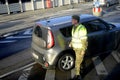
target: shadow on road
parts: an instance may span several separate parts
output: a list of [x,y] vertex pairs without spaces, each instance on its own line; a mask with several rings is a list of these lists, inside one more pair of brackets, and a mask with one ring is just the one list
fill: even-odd
[[[31,68],[30,74],[28,78],[28,80],[45,80],[45,76],[47,71],[46,69],[42,68],[42,66],[38,64],[35,64],[32,69]],[[53,70],[55,71],[55,73],[54,77],[55,75],[54,79],[57,80],[69,80],[71,77],[71,71],[69,71],[63,72],[58,69]],[[51,76],[53,73],[50,74],[50,75]]]
[[38,64],[35,64],[32,69],[31,68],[30,74],[27,80],[44,80],[46,72],[46,69],[42,68],[42,66]]

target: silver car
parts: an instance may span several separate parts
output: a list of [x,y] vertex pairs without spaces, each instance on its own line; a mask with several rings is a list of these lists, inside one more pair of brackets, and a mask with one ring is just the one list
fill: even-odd
[[[68,46],[70,41],[71,41],[71,33],[72,27],[71,16],[61,16],[63,17],[51,18],[50,18],[36,22],[36,25],[33,30],[32,41],[32,55],[35,61],[40,64],[45,68],[53,68],[58,67],[61,71],[65,71],[69,70],[73,68],[75,63],[75,54],[73,50],[73,49]],[[83,25],[87,28],[88,35],[88,45],[84,59],[84,60],[88,58],[89,57],[95,56],[101,54],[110,52],[118,46],[120,41],[119,36],[120,30],[119,24],[113,25],[114,24],[110,24],[97,17],[90,15],[86,14],[82,14],[81,16],[80,14],[80,20]],[[116,44],[118,45],[115,45]]]

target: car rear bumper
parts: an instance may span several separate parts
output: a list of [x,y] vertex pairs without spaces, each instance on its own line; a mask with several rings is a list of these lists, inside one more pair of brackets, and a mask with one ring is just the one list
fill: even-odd
[[[55,63],[56,59],[55,61],[56,58],[54,57],[57,55],[53,55],[53,51],[51,54],[48,50],[43,49],[39,47],[33,43],[32,44],[32,56],[36,62],[42,65],[43,67],[48,69],[55,68]],[[46,68],[45,64],[48,63],[48,65]]]
[[48,69],[54,69],[56,67],[54,65],[50,65],[50,63],[48,67],[45,66],[46,61],[44,59],[44,55],[41,55],[43,54],[36,52],[38,51],[32,50],[32,56],[36,63],[39,63],[43,68]]

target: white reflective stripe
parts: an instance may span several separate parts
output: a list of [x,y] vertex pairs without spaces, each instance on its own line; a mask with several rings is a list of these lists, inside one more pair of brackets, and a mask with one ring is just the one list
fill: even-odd
[[85,36],[80,36],[82,37],[76,36],[78,37],[74,36],[71,38],[80,39],[86,37],[87,38],[86,34]]
[[87,38],[85,37],[83,38],[80,39],[82,40],[87,40]]
[[77,48],[82,48],[83,46],[81,45],[83,45],[81,40],[87,40],[87,37],[81,37],[81,39],[77,38],[72,38],[72,47]]
[[55,70],[47,70],[45,78],[45,80],[55,80]]
[[104,65],[103,64],[103,63],[98,55],[97,57],[93,57],[92,59],[95,66],[95,68],[97,72],[98,75],[108,75],[108,73]]
[[72,37],[72,42],[77,43],[81,43],[81,40],[79,39],[74,39],[76,38],[73,39]]
[[87,35],[85,35],[78,37],[80,36],[74,36],[73,34],[72,38],[75,39],[73,38],[77,39],[81,39],[85,37],[86,39],[87,37]]
[[85,35],[84,37],[78,38],[72,37],[72,42],[75,43],[80,43],[81,44],[82,43],[81,40],[87,40],[87,37]]
[[86,38],[88,37],[84,36],[79,39],[88,39]]
[[82,44],[75,43],[71,45],[73,46],[71,47],[78,48],[82,48]]

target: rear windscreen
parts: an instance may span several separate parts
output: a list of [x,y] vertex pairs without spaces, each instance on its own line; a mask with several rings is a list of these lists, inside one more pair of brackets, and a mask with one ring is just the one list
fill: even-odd
[[42,31],[40,27],[38,26],[37,26],[34,31],[35,35],[38,37],[42,37]]
[[38,37],[43,39],[43,40],[47,41],[48,31],[48,29],[44,27],[38,26],[36,26],[34,30],[35,35]]

